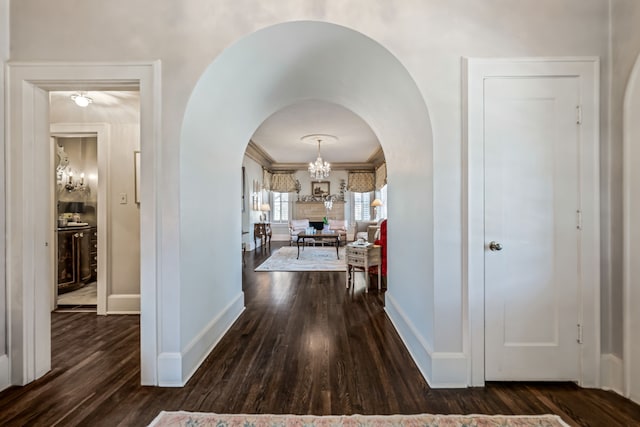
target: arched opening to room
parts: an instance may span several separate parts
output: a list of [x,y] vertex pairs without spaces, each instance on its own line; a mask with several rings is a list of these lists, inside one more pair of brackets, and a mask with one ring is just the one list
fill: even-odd
[[[355,31],[332,24],[316,22],[291,22],[270,27],[247,36],[223,52],[206,70],[196,86],[186,109],[181,137],[180,170],[181,318],[181,345],[192,347],[191,340],[202,336],[214,319],[241,313],[243,299],[240,289],[242,267],[240,258],[242,221],[237,209],[229,209],[225,200],[237,200],[242,188],[240,172],[247,144],[260,124],[274,113],[288,106],[311,100],[340,105],[362,118],[377,136],[385,154],[389,190],[388,215],[394,218],[388,229],[388,281],[395,284],[387,298],[402,317],[396,325],[414,325],[419,329],[413,332],[431,339],[433,332],[433,273],[432,138],[428,111],[419,90],[405,68],[390,52],[376,42]],[[418,246],[406,247],[409,241],[424,242]],[[203,215],[213,220],[201,221]]]

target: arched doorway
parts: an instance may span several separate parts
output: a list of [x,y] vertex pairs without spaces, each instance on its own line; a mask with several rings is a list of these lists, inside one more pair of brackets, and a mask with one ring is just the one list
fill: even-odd
[[[219,334],[242,311],[242,296],[237,284],[241,283],[240,238],[241,222],[236,210],[228,210],[220,200],[236,200],[241,191],[240,169],[247,142],[258,125],[277,110],[305,99],[315,99],[342,105],[362,117],[378,136],[386,156],[389,189],[388,212],[395,219],[388,227],[388,246],[389,282],[393,284],[393,291],[387,294],[387,311],[424,372],[428,372],[428,342],[433,342],[433,183],[432,136],[428,111],[419,90],[403,65],[384,47],[360,33],[334,24],[304,21],[280,24],[251,34],[226,50],[207,68],[193,91],[185,112],[180,145],[180,249],[181,257],[180,326],[182,351],[180,357],[166,357],[166,372],[192,372],[198,365],[182,362],[200,360]],[[189,377],[182,374],[182,383]],[[159,373],[161,385],[164,375]]]

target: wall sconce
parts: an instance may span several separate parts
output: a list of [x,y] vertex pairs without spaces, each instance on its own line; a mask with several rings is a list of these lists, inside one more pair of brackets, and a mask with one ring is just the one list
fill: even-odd
[[88,188],[85,185],[85,174],[81,172],[79,180],[74,180],[73,171],[69,171],[67,174],[67,178],[64,187],[68,192],[77,191],[84,191]]

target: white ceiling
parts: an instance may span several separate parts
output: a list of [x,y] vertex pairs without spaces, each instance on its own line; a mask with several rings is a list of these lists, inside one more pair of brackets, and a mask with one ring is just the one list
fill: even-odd
[[90,91],[82,92],[94,101],[85,108],[76,105],[71,98],[72,95],[80,93],[77,91],[52,91],[50,94],[50,120],[54,123],[72,119],[78,122],[95,120],[96,117],[102,117],[106,121],[118,123],[130,123],[134,120],[139,120],[140,101],[138,91]]
[[[289,106],[275,113],[264,121],[253,134],[252,141],[265,151],[277,163],[307,163],[316,159],[317,149],[316,143],[302,142],[301,137],[311,134],[329,134],[338,137],[337,142],[321,143],[321,153],[324,160],[333,163],[364,163],[377,152],[380,146],[377,138],[369,126],[358,116],[342,106],[321,101],[309,100]],[[88,113],[88,109],[104,111],[111,120],[118,121],[118,111],[129,120],[133,111],[139,116],[139,91],[89,91],[85,93],[94,100],[86,109],[76,106],[70,97],[78,91],[58,91],[49,93],[53,112],[61,112],[65,117],[78,116],[79,120]],[[59,121],[53,116],[52,121]]]
[[321,143],[321,153],[324,160],[331,163],[342,162],[366,162],[378,149],[380,145],[377,138],[369,126],[358,116],[349,110],[339,105],[318,101],[311,100],[289,106],[275,113],[264,121],[258,128],[251,139],[278,163],[292,163],[309,162],[315,159],[317,151],[317,143],[301,142],[301,137],[311,134],[329,134],[337,137],[338,141],[334,143]]

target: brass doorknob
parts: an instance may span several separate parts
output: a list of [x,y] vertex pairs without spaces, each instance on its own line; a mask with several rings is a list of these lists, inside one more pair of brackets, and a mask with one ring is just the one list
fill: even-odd
[[499,251],[503,248],[501,244],[497,242],[493,241],[491,241],[489,245],[489,249],[492,251]]

